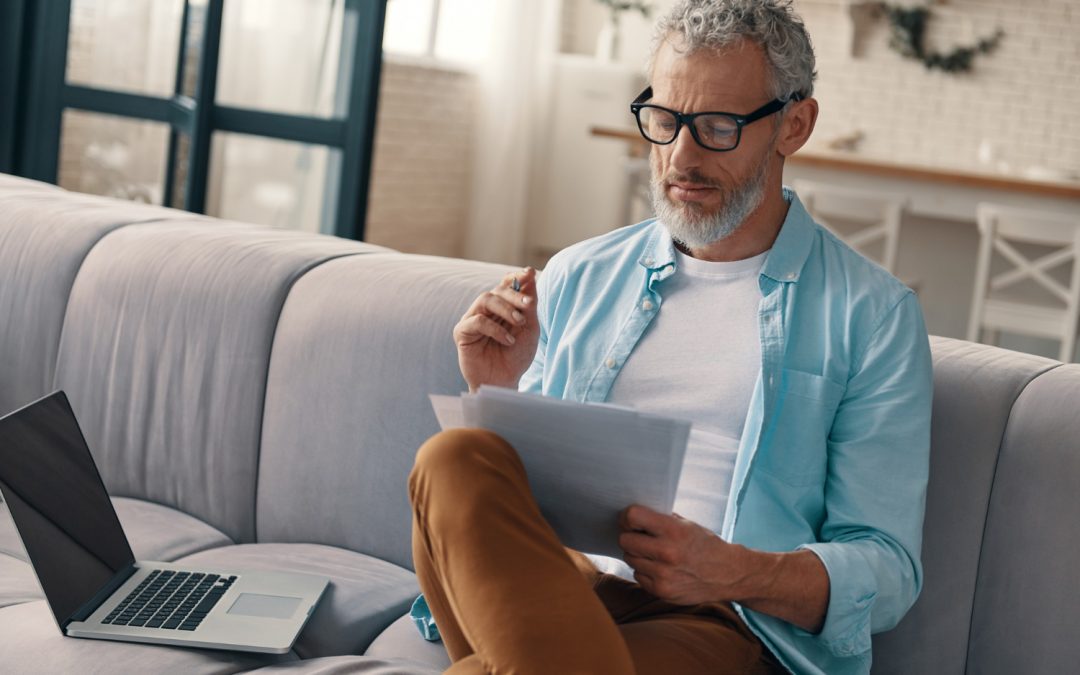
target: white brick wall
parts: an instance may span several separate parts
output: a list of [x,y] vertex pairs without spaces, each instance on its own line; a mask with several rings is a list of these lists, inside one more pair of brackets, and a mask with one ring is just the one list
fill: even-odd
[[[979,145],[984,138],[995,144],[996,158],[1008,164],[1008,171],[1018,175],[1034,165],[1067,173],[1080,173],[1080,79],[1080,3],[1074,0],[953,0],[933,6],[927,46],[945,53],[960,45],[968,45],[1002,27],[1006,35],[994,54],[976,57],[973,73],[956,75],[926,70],[921,63],[903,58],[889,48],[889,26],[884,17],[868,24],[866,32],[859,35],[859,56],[851,55],[849,6],[860,2],[845,0],[796,0],[796,9],[805,19],[817,52],[819,77],[816,93],[822,113],[810,147],[821,147],[830,139],[859,129],[866,135],[858,153],[869,158],[906,164],[979,171],[997,169],[979,162]],[[604,11],[592,0],[564,0],[569,19],[563,23],[563,50],[591,54]],[[629,12],[623,19],[622,62],[640,67],[647,55],[652,22]],[[674,0],[657,0],[653,20],[674,4]]]
[[474,105],[476,80],[470,73],[407,61],[390,56],[384,61],[367,226],[367,240],[403,251],[452,256],[462,255],[469,203],[472,156]]
[[888,47],[889,31],[885,18],[868,25],[867,33],[860,35],[861,55],[852,56],[848,30],[848,10],[844,3],[823,0],[797,0],[798,9],[805,19],[817,50],[819,79],[816,94],[821,103],[821,114],[814,138],[817,144],[859,128],[865,135],[859,154],[899,163],[976,170],[994,169],[979,161],[979,145],[985,138],[994,144],[996,154],[1015,173],[1037,166],[1064,172],[1080,172],[1080,81],[1075,72],[1080,63],[1080,6],[1073,0],[951,0],[948,4],[934,7],[927,38],[929,48],[948,53],[957,45],[967,45],[1001,27],[1006,34],[995,52],[977,57],[970,74],[950,74],[926,70],[920,62],[904,59]]

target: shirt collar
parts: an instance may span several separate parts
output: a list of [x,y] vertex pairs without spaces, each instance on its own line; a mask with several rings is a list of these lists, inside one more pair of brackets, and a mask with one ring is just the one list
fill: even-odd
[[651,272],[663,271],[666,267],[669,272],[674,270],[676,261],[676,251],[674,243],[666,228],[658,220],[654,220],[652,230],[641,255],[637,263]]
[[810,252],[814,237],[815,224],[796,194],[791,189],[784,187],[784,199],[789,202],[788,213],[760,274],[779,282],[794,282],[798,280]]
[[[760,274],[779,282],[797,282],[813,243],[814,222],[792,189],[783,187],[783,195],[789,206],[785,220]],[[675,269],[676,257],[674,244],[666,228],[657,219],[641,255],[637,263],[651,272],[660,271],[670,273]]]

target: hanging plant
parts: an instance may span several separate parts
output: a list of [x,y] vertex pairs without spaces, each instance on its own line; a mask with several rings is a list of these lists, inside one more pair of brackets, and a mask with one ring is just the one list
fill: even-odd
[[882,7],[886,14],[891,27],[890,47],[905,57],[921,61],[928,70],[936,68],[949,73],[968,72],[972,69],[974,57],[979,54],[988,54],[997,47],[1005,34],[1000,28],[991,36],[978,40],[974,45],[958,47],[947,53],[931,52],[927,51],[924,41],[927,25],[931,17],[930,7],[904,7],[882,3]]
[[600,4],[609,8],[613,18],[617,18],[619,14],[629,10],[639,11],[643,17],[648,18],[652,8],[650,3],[639,0],[597,0]]

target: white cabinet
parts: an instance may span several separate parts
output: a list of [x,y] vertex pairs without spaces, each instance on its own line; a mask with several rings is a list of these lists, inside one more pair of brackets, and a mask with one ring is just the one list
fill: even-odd
[[624,141],[594,136],[589,131],[594,127],[633,128],[634,122],[628,106],[644,87],[644,77],[640,71],[621,64],[600,62],[590,57],[562,54],[554,60],[545,141],[541,146],[529,224],[528,255],[530,263],[541,264],[555,252],[571,244],[627,224],[623,221],[627,192],[627,148]]

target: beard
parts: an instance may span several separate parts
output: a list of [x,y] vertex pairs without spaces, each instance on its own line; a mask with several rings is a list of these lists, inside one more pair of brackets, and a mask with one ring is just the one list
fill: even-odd
[[[652,205],[657,218],[668,230],[675,242],[688,249],[701,248],[732,235],[763,202],[768,164],[767,154],[743,182],[730,187],[695,171],[684,174],[674,173],[659,177],[655,158],[652,165],[651,194]],[[667,195],[666,186],[671,182],[688,182],[715,188],[720,192],[721,206],[713,213],[706,213],[700,204],[693,203],[678,204]]]

